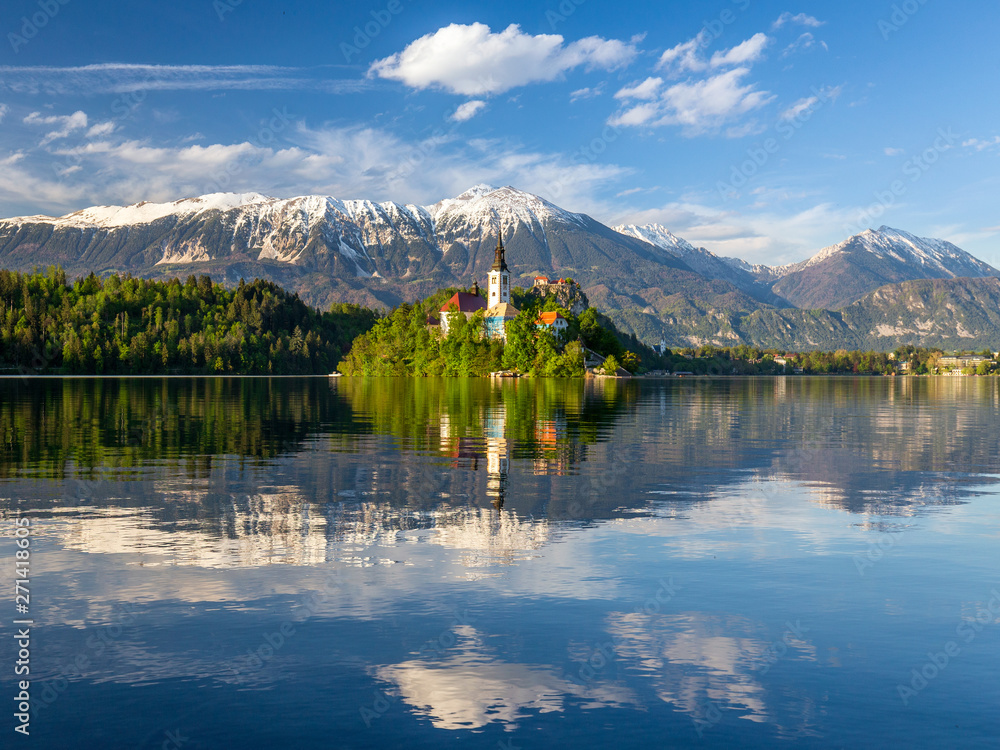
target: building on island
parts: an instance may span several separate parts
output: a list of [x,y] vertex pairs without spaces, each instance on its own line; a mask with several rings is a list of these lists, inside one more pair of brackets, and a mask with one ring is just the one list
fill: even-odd
[[505,250],[502,239],[502,233],[499,233],[494,262],[489,272],[488,301],[489,306],[486,313],[485,326],[487,336],[506,341],[506,324],[515,318],[520,311],[510,303],[510,273],[505,260]]
[[[474,283],[471,293],[457,292],[443,305],[440,311],[440,327],[442,334],[446,336],[449,330],[450,320],[453,315],[463,314],[468,320],[476,311],[486,309],[486,302],[479,294],[478,283]],[[451,310],[452,306],[456,306],[457,310]]]
[[542,312],[536,320],[535,324],[537,328],[549,330],[557,334],[563,334],[568,327],[568,322],[560,313],[553,311]]
[[[488,280],[488,295],[485,301],[479,294],[478,282],[474,282],[471,293],[459,292],[452,296],[440,309],[440,328],[442,335],[448,335],[449,321],[452,315],[463,314],[469,320],[476,311],[485,310],[484,332],[488,337],[506,341],[506,324],[518,316],[519,310],[510,303],[510,273],[505,260],[505,250],[501,235],[498,239],[494,262],[490,270]],[[458,310],[451,310],[453,305]]]

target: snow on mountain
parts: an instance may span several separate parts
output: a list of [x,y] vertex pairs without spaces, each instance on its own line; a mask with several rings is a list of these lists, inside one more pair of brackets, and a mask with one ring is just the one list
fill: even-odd
[[427,209],[437,224],[447,225],[462,220],[473,226],[492,227],[494,232],[499,224],[506,232],[520,223],[529,226],[553,221],[584,226],[585,216],[569,212],[535,195],[521,191],[509,186],[498,188],[486,185],[477,185],[455,198],[444,200]]
[[191,216],[211,211],[225,211],[246,206],[256,206],[277,200],[257,193],[236,194],[232,193],[216,193],[193,198],[183,199],[168,203],[153,203],[145,201],[128,206],[97,206],[81,210],[59,218],[41,216],[25,217],[18,220],[24,221],[29,219],[43,221],[59,226],[86,228],[104,228],[121,227],[148,223],[171,216]]
[[804,263],[789,266],[789,271],[813,266],[839,253],[865,251],[877,257],[912,266],[918,266],[927,273],[927,278],[981,277],[997,275],[997,270],[949,242],[938,239],[917,237],[907,232],[882,225],[878,230],[867,230],[836,245],[825,248]]
[[708,278],[727,281],[758,299],[771,303],[781,303],[766,289],[771,280],[771,268],[751,265],[740,259],[719,256],[703,248],[697,248],[686,240],[677,236],[659,224],[648,224],[643,226],[629,225],[621,225],[613,228],[619,233],[640,239],[678,258],[694,271]]
[[629,225],[619,225],[612,228],[621,234],[632,236],[645,241],[654,246],[665,250],[678,257],[699,252],[696,248],[687,241],[675,235],[660,224],[648,224],[643,226]]

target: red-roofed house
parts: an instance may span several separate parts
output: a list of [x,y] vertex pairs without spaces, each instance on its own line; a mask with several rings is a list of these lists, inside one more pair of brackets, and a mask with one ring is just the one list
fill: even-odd
[[548,278],[544,276],[535,276],[534,279],[534,286],[544,286],[549,284],[550,282]]
[[[441,331],[444,336],[448,334],[451,315],[464,314],[467,320],[478,310],[486,310],[487,306],[486,301],[478,295],[478,284],[474,284],[473,289],[474,293],[458,292],[451,297],[442,307],[440,311],[440,317]],[[451,310],[452,306],[456,307],[457,311]]]
[[568,321],[556,311],[549,311],[547,312],[542,312],[536,320],[536,327],[541,328],[545,328],[551,330],[555,333],[564,333],[568,327]]

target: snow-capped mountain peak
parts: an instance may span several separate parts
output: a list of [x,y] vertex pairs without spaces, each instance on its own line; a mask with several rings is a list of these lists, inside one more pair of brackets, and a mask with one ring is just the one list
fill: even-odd
[[687,241],[675,235],[662,225],[653,223],[640,226],[630,224],[613,227],[616,232],[643,240],[654,246],[676,255],[682,256],[687,253],[696,252],[696,248]]
[[923,269],[933,277],[947,278],[952,277],[979,277],[996,275],[995,269],[949,242],[940,239],[922,238],[904,231],[883,225],[877,229],[868,229],[837,244],[824,248],[806,261],[780,268],[785,273],[796,272],[816,265],[841,253],[867,252],[879,258]]
[[437,224],[450,224],[458,220],[471,226],[481,226],[484,230],[491,226],[494,233],[498,226],[509,232],[520,223],[535,228],[551,221],[580,225],[584,224],[585,217],[565,210],[536,195],[508,186],[493,188],[487,185],[477,185],[453,199],[447,199],[426,208]]

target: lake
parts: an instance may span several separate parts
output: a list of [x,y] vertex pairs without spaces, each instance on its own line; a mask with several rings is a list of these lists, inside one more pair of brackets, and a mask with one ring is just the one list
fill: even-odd
[[[996,747],[1000,721],[1000,381],[993,378],[796,378],[593,382],[289,378],[0,379],[0,560],[14,578],[18,519],[30,519],[30,608],[18,615],[11,582],[2,632],[14,635],[16,618],[30,618],[30,746],[38,748],[316,748]],[[15,731],[17,640],[6,636],[0,649],[7,738]]]

